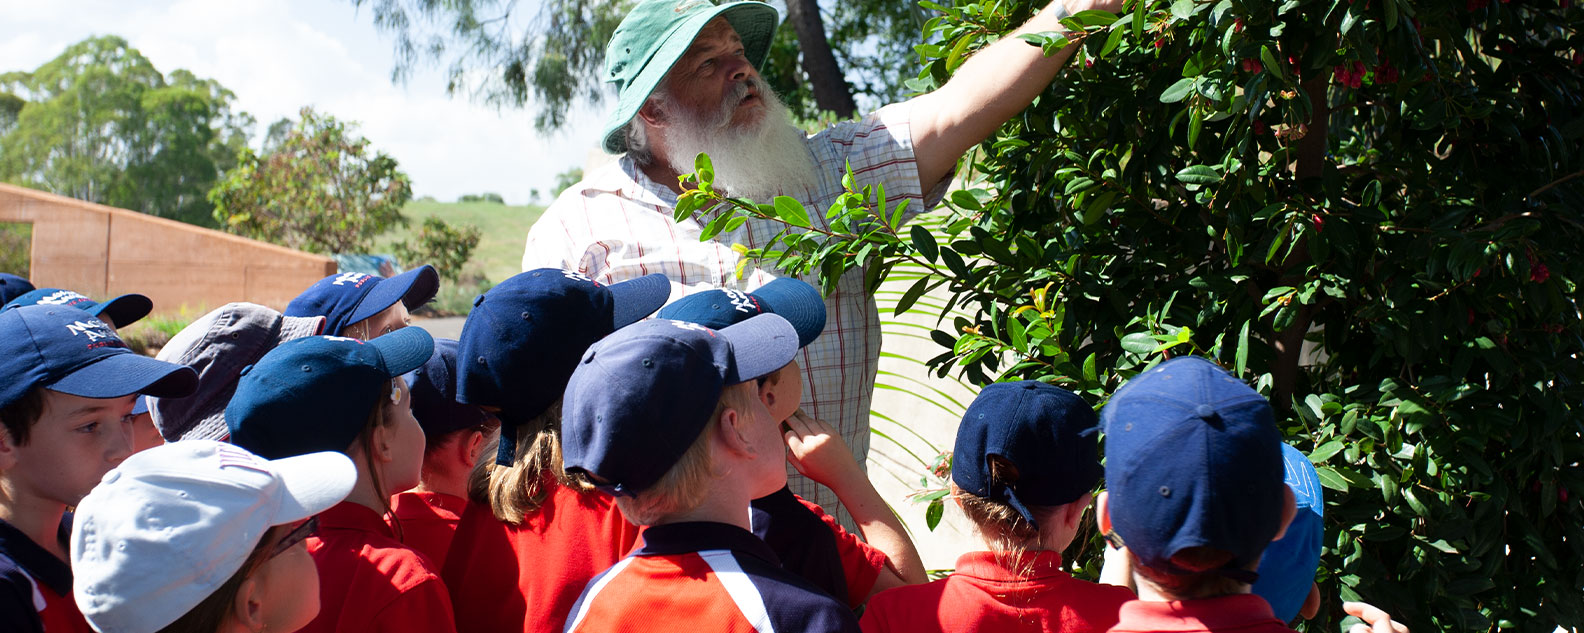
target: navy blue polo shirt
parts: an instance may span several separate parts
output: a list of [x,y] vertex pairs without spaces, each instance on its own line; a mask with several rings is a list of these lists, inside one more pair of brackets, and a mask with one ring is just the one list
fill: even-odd
[[[72,597],[72,574],[69,564],[50,553],[8,522],[0,519],[0,620],[19,633],[43,633],[47,628],[52,633],[58,631],[89,630]],[[69,542],[72,515],[68,513],[63,518],[58,530],[58,539],[63,546]]]

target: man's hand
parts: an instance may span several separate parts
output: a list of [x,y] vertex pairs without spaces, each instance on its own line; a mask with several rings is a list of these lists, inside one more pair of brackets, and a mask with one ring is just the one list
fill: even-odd
[[800,407],[786,420],[784,436],[789,449],[787,458],[801,474],[839,493],[844,484],[851,482],[853,477],[864,478],[863,474],[849,448],[835,429],[826,422],[810,417]]
[[1119,11],[1122,0],[1058,0],[1048,5],[1020,28],[981,50],[962,64],[951,80],[935,91],[912,100],[911,127],[922,191],[929,191],[951,174],[958,160],[968,149],[984,140],[1010,118],[1023,110],[1051,84],[1060,69],[1074,53],[1078,43],[1070,44],[1050,57],[1045,57],[1040,47],[1020,39],[1018,35],[1066,30],[1059,18],[1085,10]]
[[1364,622],[1355,624],[1350,628],[1348,633],[1410,633],[1408,627],[1402,624],[1394,622],[1386,612],[1370,604],[1361,602],[1343,602],[1343,609],[1345,613],[1360,618]]

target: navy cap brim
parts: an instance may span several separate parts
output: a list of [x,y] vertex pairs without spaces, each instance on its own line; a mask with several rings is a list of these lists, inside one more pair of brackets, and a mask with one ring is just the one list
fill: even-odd
[[109,355],[76,369],[58,381],[44,386],[50,390],[87,398],[113,398],[140,393],[163,398],[188,396],[196,391],[198,383],[197,372],[188,367],[128,352]]
[[427,331],[417,327],[406,327],[372,339],[366,342],[378,349],[385,364],[389,377],[394,378],[412,371],[423,365],[433,355],[434,343],[433,338]]
[[146,296],[139,294],[125,294],[101,303],[89,313],[97,317],[107,316],[112,320],[115,327],[120,328],[125,327],[147,316],[152,310],[152,301]]
[[717,332],[731,344],[734,367],[724,377],[724,382],[729,385],[743,382],[771,374],[791,362],[800,348],[797,332],[787,320],[777,314],[761,314]]
[[345,322],[349,325],[368,319],[391,307],[399,301],[409,310],[415,309],[429,302],[438,292],[439,279],[436,271],[431,265],[425,265],[392,277],[379,280],[358,305]]
[[614,331],[648,317],[663,306],[670,295],[670,281],[664,274],[656,273],[610,285],[605,288],[611,293],[613,301],[612,325]]
[[827,318],[824,299],[816,288],[810,284],[789,278],[779,278],[768,283],[751,293],[762,300],[770,311],[787,319],[797,332],[801,346],[806,346],[812,342],[823,332]]

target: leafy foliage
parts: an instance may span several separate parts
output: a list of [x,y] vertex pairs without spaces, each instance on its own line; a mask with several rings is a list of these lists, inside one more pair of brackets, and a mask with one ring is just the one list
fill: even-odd
[[238,163],[209,194],[216,219],[227,231],[307,251],[327,254],[368,252],[378,234],[408,223],[400,209],[412,198],[409,178],[397,169],[397,161],[382,152],[371,152],[368,141],[337,119],[304,107],[299,123],[277,146],[261,155],[245,147],[238,153]]
[[73,197],[213,227],[211,206],[205,195],[221,171],[233,164],[237,147],[244,145],[252,117],[230,110],[235,95],[216,82],[199,78],[182,69],[164,75],[120,37],[98,36],[72,45],[59,56],[31,72],[0,75],[0,179]]
[[[370,5],[376,27],[393,37],[397,61],[392,77],[401,81],[415,68],[428,63],[444,64],[448,94],[464,94],[504,108],[533,106],[536,129],[547,131],[562,128],[573,106],[598,104],[611,95],[603,78],[604,46],[636,0],[552,0],[536,4],[537,12],[523,16],[510,0],[460,0],[442,3],[425,0],[351,0],[355,6]],[[904,92],[901,71],[913,55],[912,47],[919,42],[923,11],[913,3],[890,0],[860,0],[833,5],[825,18],[828,40],[856,96],[869,105],[891,102]],[[791,27],[779,29],[763,74],[799,118],[812,119],[820,116],[809,90],[809,79],[799,62],[800,47]]]
[[453,282],[459,281],[465,264],[469,261],[481,238],[481,230],[474,226],[455,227],[436,217],[424,218],[421,228],[411,241],[398,243],[395,251],[402,262],[430,264],[434,266],[441,276]]
[[[1288,441],[1309,454],[1329,491],[1322,594],[1375,602],[1419,630],[1551,629],[1584,625],[1584,508],[1578,498],[1584,449],[1584,330],[1579,301],[1584,115],[1579,29],[1584,10],[1565,1],[1412,3],[1401,0],[1128,0],[1123,15],[1079,14],[1067,20],[1068,31],[1024,38],[1049,50],[1080,46],[1071,67],[1034,104],[970,154],[970,185],[950,196],[952,216],[938,235],[892,222],[881,191],[847,180],[848,193],[826,212],[834,231],[808,231],[800,205],[727,199],[713,191],[707,160],[678,205],[679,215],[713,212],[705,234],[717,234],[745,215],[778,218],[789,230],[752,255],[828,279],[861,265],[872,287],[900,261],[929,270],[902,298],[899,312],[937,286],[951,296],[941,313],[968,312],[930,334],[948,350],[930,361],[942,374],[955,370],[974,382],[1031,378],[1051,381],[1102,402],[1121,383],[1166,356],[1192,352],[1218,360],[1273,399]],[[940,86],[967,55],[1021,24],[1039,6],[1031,2],[957,2],[936,5],[915,91]],[[1331,600],[1309,630],[1334,630],[1340,606]]]
[[32,227],[32,223],[20,223],[0,222],[0,271],[15,274],[25,278],[30,277]]

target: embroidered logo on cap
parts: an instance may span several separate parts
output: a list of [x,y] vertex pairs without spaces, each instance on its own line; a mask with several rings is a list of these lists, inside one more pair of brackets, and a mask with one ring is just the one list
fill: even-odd
[[76,292],[68,290],[60,290],[44,297],[36,302],[40,305],[73,305],[89,300],[87,297]]
[[93,342],[102,339],[116,339],[115,334],[111,331],[107,325],[97,320],[90,320],[88,321],[76,321],[67,325],[67,329],[73,336],[84,335],[88,337],[89,342]]
[[705,332],[711,336],[715,336],[715,331],[705,326],[691,322],[668,320],[672,325],[681,330]]
[[360,287],[368,279],[372,277],[366,273],[348,272],[339,274],[333,281],[331,285],[340,286],[349,283],[356,287]]
[[580,281],[594,284],[595,286],[599,286],[598,282],[595,281],[581,272],[568,270],[563,270],[562,273],[565,278],[575,281]]
[[722,290],[727,296],[731,304],[736,311],[751,314],[756,314],[761,311],[758,307],[754,298],[748,294],[737,290],[724,289]]
[[237,448],[229,446],[215,448],[216,455],[219,459],[220,467],[235,467],[266,474],[272,474],[257,456]]
[[364,341],[354,338],[334,336],[324,336],[323,338],[327,340],[339,342],[352,342],[360,345],[364,344]]

